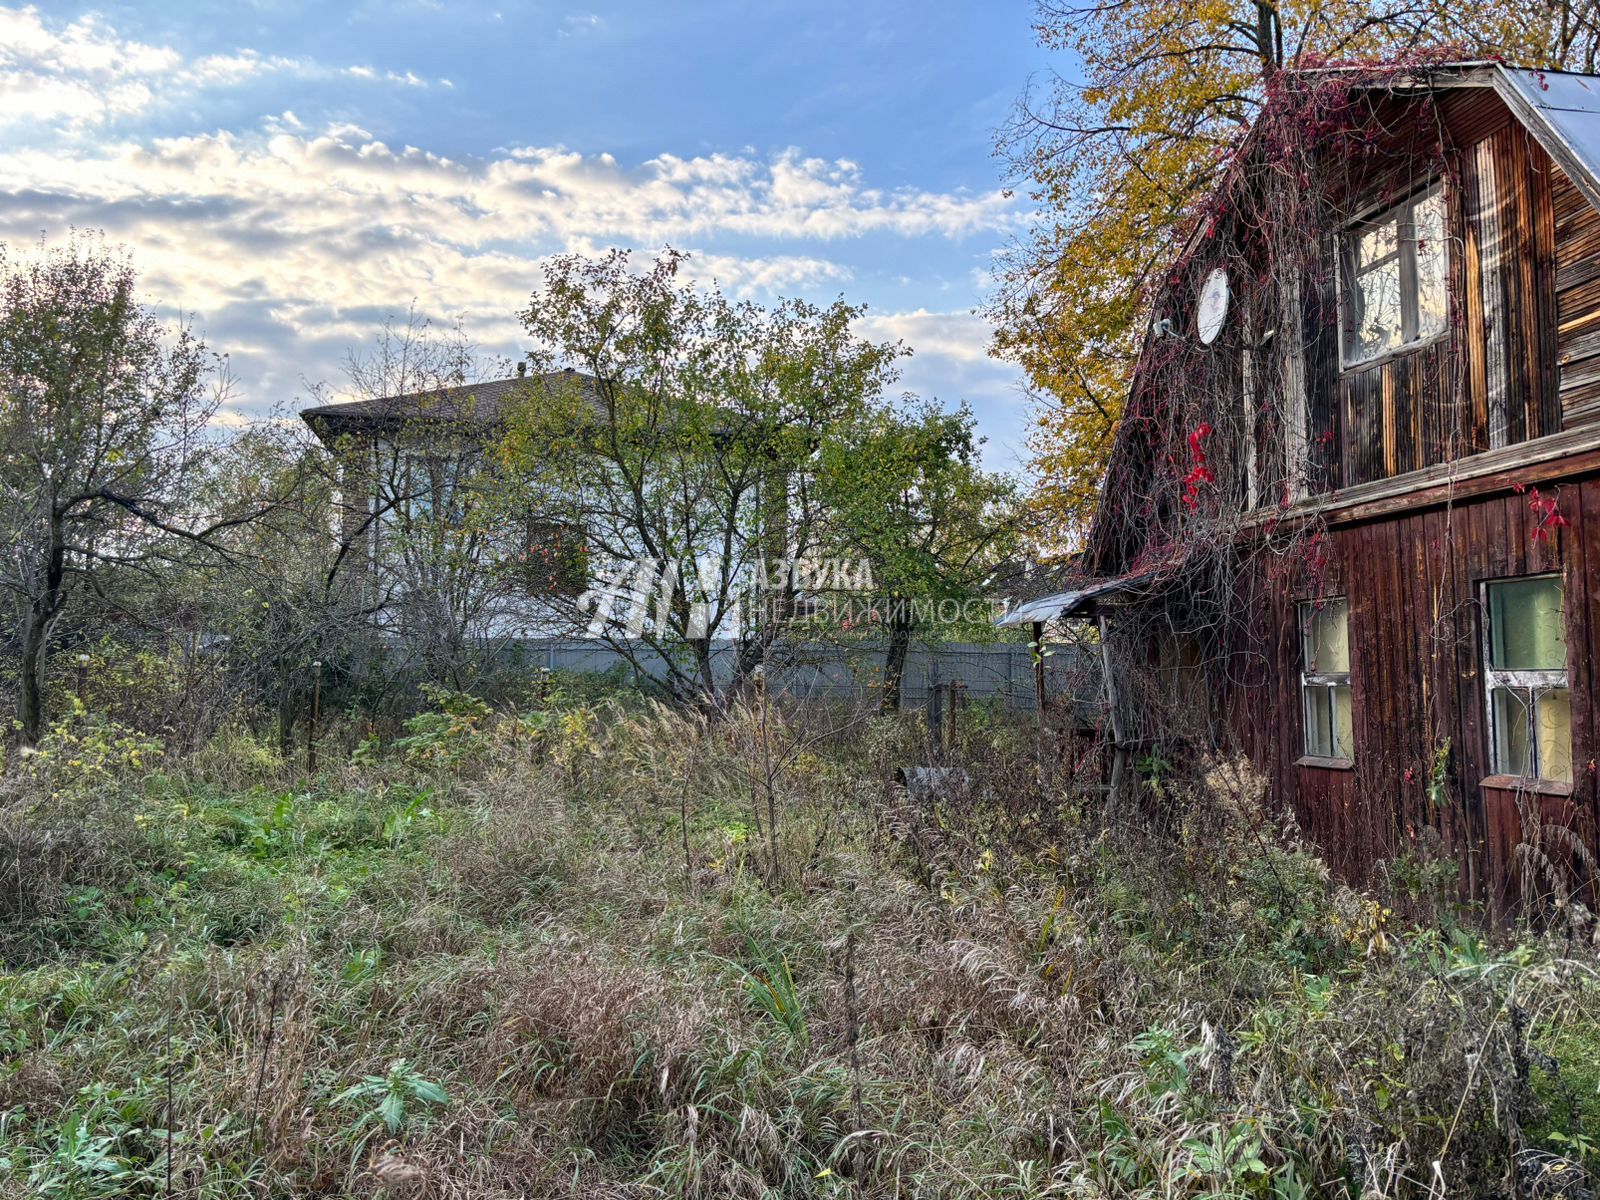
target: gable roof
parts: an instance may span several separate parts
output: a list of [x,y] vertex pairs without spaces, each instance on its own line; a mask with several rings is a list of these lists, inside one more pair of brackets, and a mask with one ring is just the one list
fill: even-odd
[[[1590,203],[1600,210],[1600,75],[1518,68],[1491,61],[1457,61],[1409,69],[1356,83],[1356,87],[1399,95],[1447,92],[1464,89],[1493,89],[1516,120],[1565,173]],[[1173,287],[1170,281],[1158,289],[1156,302],[1150,305],[1128,393],[1130,398],[1137,393],[1145,376],[1164,297]],[[1235,159],[1210,195],[1214,199],[1239,186],[1263,127],[1259,121],[1247,131]],[[1109,512],[1102,496],[1087,538],[1085,561],[1099,566]],[[1199,221],[1176,248],[1178,262],[1189,257],[1207,237],[1207,222]],[[1308,77],[1345,74],[1366,75],[1374,67],[1357,64],[1300,69],[1299,74]],[[1109,457],[1113,462],[1128,450],[1130,427],[1125,414],[1114,435]]]
[[[1441,92],[1465,88],[1492,88],[1539,144],[1560,165],[1591,204],[1600,209],[1600,115],[1600,75],[1513,67],[1487,60],[1444,62],[1361,84],[1372,91],[1403,92]],[[1246,131],[1234,164],[1209,195],[1217,196],[1235,187],[1262,126],[1257,122]],[[1365,73],[1373,68],[1361,65],[1294,68],[1295,73],[1304,77]],[[1198,222],[1180,246],[1178,257],[1183,258],[1205,239],[1205,222]],[[1143,340],[1149,340],[1156,318],[1152,310]]]
[[[1371,90],[1395,92],[1420,91],[1441,92],[1474,87],[1491,87],[1547,153],[1560,164],[1591,202],[1600,208],[1600,121],[1600,75],[1515,67],[1489,60],[1443,62],[1365,83]],[[1305,68],[1299,73],[1308,76],[1364,72],[1372,68],[1354,65]]]
[[570,369],[539,374],[523,375],[432,390],[311,407],[301,411],[300,415],[322,441],[351,433],[390,429],[415,422],[458,422],[487,426],[501,422],[516,404],[541,393],[552,398],[575,386],[586,403],[598,407],[600,400],[594,376]]

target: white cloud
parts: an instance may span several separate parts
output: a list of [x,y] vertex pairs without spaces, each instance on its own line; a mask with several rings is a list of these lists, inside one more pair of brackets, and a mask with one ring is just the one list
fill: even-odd
[[878,340],[900,340],[916,348],[919,353],[934,353],[964,363],[990,362],[987,350],[993,335],[993,327],[983,318],[971,312],[931,312],[923,308],[906,312],[879,314],[870,313],[856,323],[862,335]]
[[[310,279],[324,278],[329,237],[337,239],[347,289],[375,259],[404,268],[414,286],[440,275],[451,259],[562,248],[577,241],[654,247],[732,238],[824,243],[871,234],[956,237],[1007,227],[1012,210],[996,193],[972,196],[867,189],[856,171],[786,152],[769,161],[721,156],[655,159],[630,168],[608,155],[586,155],[558,148],[523,148],[490,160],[456,160],[413,146],[392,146],[351,124],[307,134],[288,113],[252,136],[219,133],[109,145],[76,153],[22,149],[0,160],[0,205],[14,218],[23,207],[30,223],[49,208],[125,236],[181,224],[185,240],[211,254],[233,244],[229,275],[270,245],[272,254],[259,268],[281,277],[301,257],[313,263]],[[766,263],[768,283],[811,283],[847,277],[841,268],[813,255],[786,255]],[[718,261],[718,273],[733,272],[732,258]],[[760,283],[745,269],[743,282]]]
[[55,29],[48,28],[35,8],[19,9],[0,8],[0,123],[64,123],[74,126],[93,124],[110,117],[136,113],[152,101],[148,79],[177,68],[182,59],[173,50],[121,39],[95,17],[85,17]]
[[447,78],[429,80],[410,71],[397,72],[392,70],[380,71],[369,65],[353,65],[344,68],[340,74],[363,81],[380,81],[412,88],[426,88],[437,86],[449,89],[454,88],[454,83]]
[[[666,242],[694,252],[689,271],[740,296],[804,292],[850,281],[851,268],[810,248],[863,237],[953,237],[1005,227],[1012,212],[996,195],[951,195],[867,188],[857,167],[785,152],[771,159],[722,155],[656,158],[634,166],[557,147],[525,147],[488,159],[459,160],[413,146],[392,146],[353,124],[309,132],[287,112],[252,134],[219,133],[71,148],[23,149],[0,158],[0,239],[28,242],[42,229],[99,228],[132,248],[153,296],[200,314],[218,344],[234,351],[241,396],[253,403],[292,390],[301,370],[324,376],[349,345],[365,341],[381,317],[416,298],[436,316],[470,313],[475,334],[498,348],[517,345],[514,313],[526,304],[545,254],[622,245],[653,252]],[[961,315],[915,312],[873,319],[884,333],[970,365],[981,358],[984,338]]]
[[592,13],[578,13],[565,16],[557,33],[559,37],[570,37],[593,32],[601,28],[604,23],[601,17]]
[[[131,248],[153,300],[194,313],[219,349],[230,351],[241,404],[256,409],[294,397],[301,377],[336,380],[345,350],[368,341],[382,319],[412,302],[438,319],[464,315],[473,334],[493,352],[513,352],[522,336],[514,314],[526,305],[545,256],[570,249],[592,253],[620,244],[651,253],[668,243],[692,252],[688,274],[742,297],[836,290],[855,278],[845,249],[865,239],[958,239],[1008,230],[1019,218],[1017,206],[998,190],[976,193],[873,187],[861,165],[799,152],[667,154],[635,163],[559,146],[516,146],[477,159],[382,140],[351,121],[313,129],[291,110],[263,118],[257,129],[144,140],[107,133],[110,123],[176,91],[228,86],[270,71],[317,73],[377,86],[432,87],[423,77],[362,63],[336,69],[250,52],[194,58],[123,38],[97,18],[51,23],[35,9],[0,8],[0,125],[18,113],[72,137],[44,135],[0,157],[0,240],[23,244],[76,227],[102,230]],[[1005,370],[984,357],[988,331],[975,316],[919,310],[868,317],[862,331],[904,340],[918,351],[906,381],[918,390],[951,398],[1000,389]]]
[[979,434],[986,439],[982,458],[990,469],[1025,472],[1029,458],[1026,441],[1031,419],[1029,403],[1015,367],[990,357],[987,351],[994,329],[982,315],[968,311],[931,311],[921,308],[909,311],[868,314],[855,323],[856,332],[875,341],[898,340],[914,351],[910,359],[904,362],[901,382],[905,389],[950,404],[960,401],[970,402],[977,417]]
[[804,255],[738,256],[701,252],[693,253],[685,269],[693,279],[718,285],[724,291],[739,297],[745,297],[761,293],[774,294],[812,290],[825,284],[842,283],[852,278],[853,273],[847,266],[824,259]]
[[[34,5],[22,8],[0,7],[0,124],[52,125],[76,133],[140,114],[156,104],[174,101],[211,89],[234,87],[269,73],[316,79],[335,73],[315,63],[243,49],[230,53],[189,58],[170,46],[157,46],[124,37],[93,14],[67,22],[48,21]],[[378,71],[370,67],[349,67],[340,75],[409,87],[430,87],[433,83],[410,72]],[[439,80],[438,86],[453,87],[448,80]]]

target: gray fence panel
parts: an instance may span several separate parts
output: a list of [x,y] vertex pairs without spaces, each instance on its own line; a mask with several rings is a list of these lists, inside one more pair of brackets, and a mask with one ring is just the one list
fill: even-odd
[[[971,698],[1000,697],[1008,707],[1031,708],[1035,701],[1033,653],[1027,645],[1015,643],[976,644],[952,643],[911,647],[902,684],[902,707],[925,706],[934,685],[960,681]],[[871,696],[881,686],[884,646],[838,646],[808,643],[780,647],[769,664],[768,685],[772,690],[797,697],[847,701]],[[519,643],[514,658],[530,667],[601,674],[621,668],[631,682],[641,673],[663,680],[667,675],[664,659],[642,646],[635,655],[642,672],[610,646],[594,642],[553,639]],[[1080,704],[1094,702],[1100,687],[1098,656],[1072,644],[1052,645],[1045,659],[1046,690],[1051,697],[1072,696]],[[713,647],[713,677],[722,684],[731,678],[736,647],[729,641]]]

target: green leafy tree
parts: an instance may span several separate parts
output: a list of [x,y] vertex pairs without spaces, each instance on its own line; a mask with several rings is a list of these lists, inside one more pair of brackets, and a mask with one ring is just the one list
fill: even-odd
[[118,572],[158,573],[198,552],[216,553],[219,533],[254,517],[259,501],[235,513],[208,513],[200,509],[197,484],[215,447],[205,430],[222,397],[216,359],[187,325],[168,330],[136,296],[136,276],[129,262],[87,238],[24,259],[0,258],[0,541],[0,587],[13,599],[13,636],[20,676],[17,717],[24,744],[37,742],[47,722],[42,679],[54,629],[76,599],[88,591],[104,592]]
[[341,495],[335,569],[344,591],[368,624],[401,635],[390,645],[427,679],[459,691],[470,687],[495,666],[500,650],[526,631],[530,616],[520,582],[503,568],[520,543],[516,532],[500,525],[493,500],[501,484],[491,454],[500,430],[493,407],[480,401],[477,384],[507,373],[507,364],[481,358],[458,325],[438,329],[412,311],[403,322],[387,322],[373,344],[346,357],[347,393],[357,400],[386,401],[406,397],[405,420],[374,420],[331,439]]
[[[635,272],[622,251],[594,260],[572,255],[554,259],[522,320],[536,343],[539,384],[512,418],[499,454],[506,487],[500,510],[507,522],[566,531],[579,544],[590,588],[546,597],[552,612],[606,641],[641,670],[664,669],[669,691],[713,706],[743,689],[795,620],[793,563],[816,551],[823,516],[814,479],[817,452],[835,429],[854,424],[894,379],[900,347],[863,341],[850,331],[861,310],[840,302],[823,307],[792,300],[767,309],[688,284],[678,276],[684,256],[668,250],[644,272]],[[721,683],[713,673],[713,643],[721,637],[736,643],[731,672]],[[575,368],[566,387],[556,367]]]
[[373,636],[382,607],[362,576],[363,561],[352,546],[361,533],[344,522],[336,459],[314,440],[301,422],[281,414],[246,430],[218,449],[207,473],[203,500],[211,511],[233,511],[270,496],[275,504],[257,520],[226,530],[218,539],[228,555],[193,584],[209,630],[222,637],[220,658],[226,663],[237,701],[247,713],[275,713],[280,749],[289,751],[295,717],[305,710],[312,661],[325,661],[340,678],[384,660],[374,652]]
[[964,611],[967,602],[982,597],[982,586],[1020,546],[1018,487],[1010,477],[982,469],[971,410],[945,412],[932,402],[921,402],[902,412],[880,407],[854,426],[835,430],[822,446],[818,474],[819,490],[836,546],[870,561],[877,599],[874,604],[887,634],[881,703],[885,710],[898,710],[906,661],[913,641],[971,630],[972,622],[942,622],[940,608]]

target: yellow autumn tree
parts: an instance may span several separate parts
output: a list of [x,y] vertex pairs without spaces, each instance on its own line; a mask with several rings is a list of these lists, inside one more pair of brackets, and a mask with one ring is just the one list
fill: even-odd
[[1034,227],[1005,254],[990,312],[996,323],[995,353],[1022,366],[1038,404],[1030,443],[1040,482],[1035,499],[1064,545],[1071,545],[1091,514],[1150,301],[1150,284],[1177,249],[1190,219],[1257,112],[1267,78],[1276,71],[1336,62],[1498,58],[1525,66],[1593,69],[1599,40],[1594,3],[1568,0],[1328,0],[1278,4],[1232,0],[1038,0],[1035,29],[1041,43],[1075,65],[1025,93],[999,144],[1037,209]]

